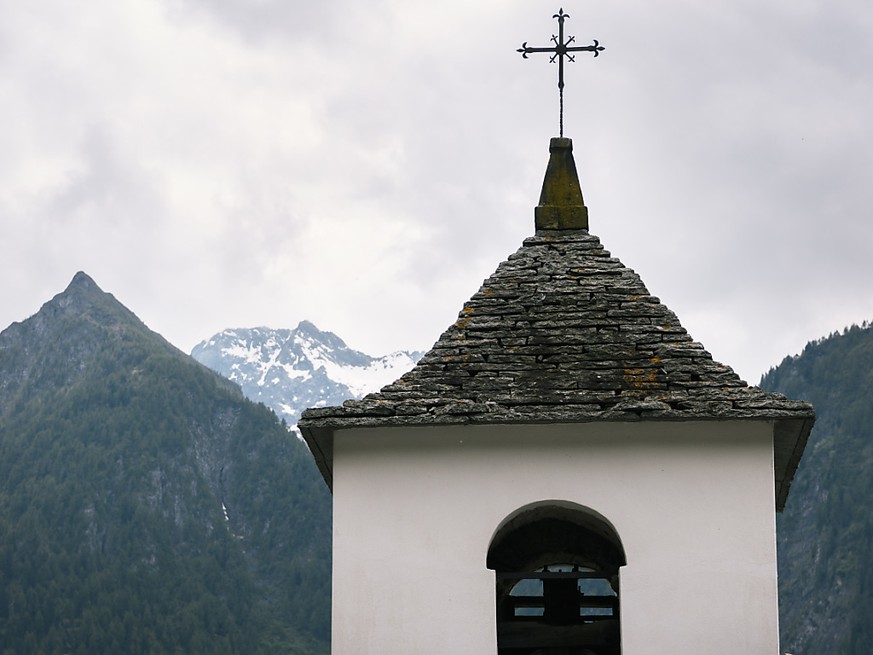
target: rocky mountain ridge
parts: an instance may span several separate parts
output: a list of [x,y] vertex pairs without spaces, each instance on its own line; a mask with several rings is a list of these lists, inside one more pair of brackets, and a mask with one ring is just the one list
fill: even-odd
[[276,329],[264,327],[227,329],[214,335],[195,346],[191,354],[194,359],[239,385],[248,399],[265,404],[290,425],[294,426],[305,408],[339,404],[346,400],[361,397],[394,381],[413,367],[423,353],[399,351],[378,358],[350,348],[336,334],[320,330],[309,321],[302,321],[294,329]]

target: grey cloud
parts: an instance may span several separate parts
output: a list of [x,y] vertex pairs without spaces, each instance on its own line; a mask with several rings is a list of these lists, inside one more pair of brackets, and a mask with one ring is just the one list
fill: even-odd
[[304,0],[261,0],[254,2],[247,0],[173,0],[169,3],[174,16],[204,16],[216,21],[225,28],[236,33],[242,38],[253,43],[268,39],[300,39],[311,41],[329,38],[335,35],[341,14],[344,10],[342,0],[321,0],[317,2],[308,2]]
[[[44,31],[81,59],[64,80],[19,38],[0,59],[0,93],[15,80],[0,133],[10,147],[3,170],[10,177],[19,161],[37,162],[21,189],[0,194],[0,208],[10,217],[6,268],[84,268],[183,348],[227,325],[290,324],[309,317],[363,349],[426,348],[488,274],[533,231],[532,214],[557,122],[556,68],[544,58],[523,61],[515,51],[522,41],[548,42],[555,6],[448,1],[439,7],[389,0],[374,3],[166,0],[170,26],[148,24],[122,41],[130,48],[107,74],[99,49],[82,48],[59,26]],[[678,313],[697,339],[751,380],[803,341],[873,316],[870,206],[873,85],[869,82],[873,12],[863,0],[689,3],[568,4],[569,31],[582,43],[597,37],[607,49],[598,59],[580,56],[567,70],[565,125],[573,143],[594,233]],[[75,222],[92,228],[91,243],[74,239],[75,256],[48,250],[40,240],[47,227]],[[143,248],[141,281],[121,262],[100,255],[135,243]],[[59,160],[77,162],[61,186],[32,182]],[[155,64],[157,46],[186,53],[166,69]],[[129,75],[147,73],[152,84],[137,94]],[[45,299],[47,281],[32,285],[30,306]],[[6,304],[5,322],[22,318],[19,302]],[[24,34],[33,27],[12,14],[13,28]],[[222,61],[190,55],[199,46]],[[199,298],[195,309],[185,308],[184,293]],[[152,105],[154,93],[179,92]],[[391,314],[391,335],[377,317]],[[175,87],[155,83],[176,73]],[[206,77],[202,94],[187,90]],[[51,135],[47,145],[28,134]],[[46,73],[34,85],[31,70]]]

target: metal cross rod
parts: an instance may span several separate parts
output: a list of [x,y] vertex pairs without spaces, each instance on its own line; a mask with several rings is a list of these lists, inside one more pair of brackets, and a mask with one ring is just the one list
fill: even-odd
[[596,58],[605,47],[600,46],[598,41],[594,40],[592,45],[586,46],[572,46],[575,41],[575,36],[570,36],[564,41],[564,20],[570,16],[564,13],[561,7],[558,13],[552,17],[558,19],[559,31],[558,36],[552,35],[553,47],[529,47],[525,41],[517,51],[521,53],[523,58],[528,58],[528,54],[541,52],[553,54],[550,58],[550,63],[558,62],[559,116],[559,124],[560,136],[563,137],[563,117],[564,57],[568,58],[571,62],[575,62],[575,55],[570,53],[585,51],[592,52]]

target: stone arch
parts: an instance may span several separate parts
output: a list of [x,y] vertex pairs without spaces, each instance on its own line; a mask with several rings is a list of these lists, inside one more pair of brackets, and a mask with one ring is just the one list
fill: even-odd
[[620,655],[619,570],[626,562],[625,552],[617,531],[610,521],[593,509],[564,500],[544,500],[519,508],[504,519],[493,534],[487,554],[487,567],[495,571],[497,610],[498,654],[503,655],[537,655],[548,653],[567,655]]

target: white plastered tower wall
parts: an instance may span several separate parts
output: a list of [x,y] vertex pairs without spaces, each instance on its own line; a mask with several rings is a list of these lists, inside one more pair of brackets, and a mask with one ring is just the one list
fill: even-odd
[[485,566],[489,544],[500,524],[519,508],[541,501],[573,502],[598,512],[613,524],[624,546],[628,564],[621,569],[621,616],[622,652],[626,655],[730,655],[737,653],[772,655],[778,652],[772,424],[764,421],[556,424],[343,430],[336,432],[334,447],[333,655],[400,653],[496,654],[495,573]]

